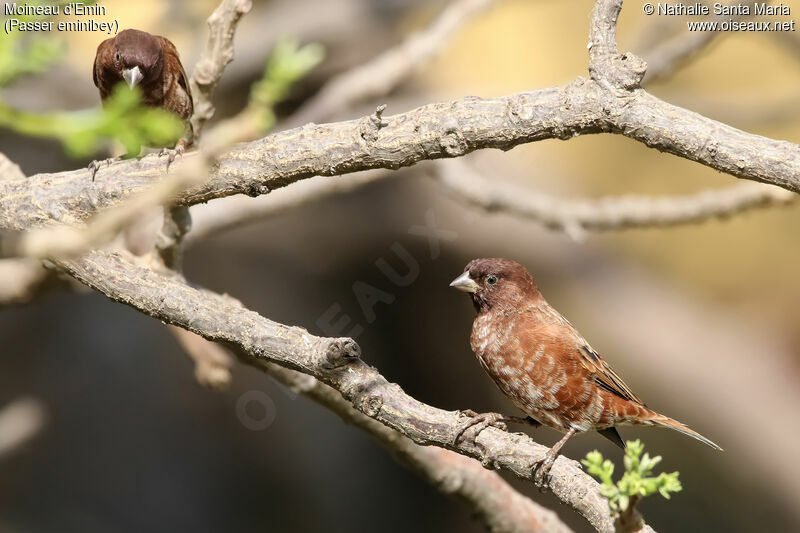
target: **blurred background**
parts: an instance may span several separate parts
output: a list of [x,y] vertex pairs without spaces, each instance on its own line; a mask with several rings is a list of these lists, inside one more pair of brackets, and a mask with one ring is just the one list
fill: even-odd
[[[417,399],[442,408],[517,413],[481,370],[467,342],[474,312],[468,298],[446,286],[473,257],[503,256],[519,260],[532,272],[548,301],[565,314],[649,406],[688,424],[726,448],[721,454],[667,430],[622,428],[623,439],[642,438],[651,453],[664,455],[663,470],[680,470],[684,490],[668,502],[656,496],[642,503],[643,515],[657,531],[797,531],[800,527],[800,464],[796,460],[800,430],[800,367],[798,206],[760,210],[698,225],[589,234],[582,243],[512,215],[484,212],[451,198],[431,179],[436,165],[428,161],[342,194],[199,240],[186,252],[185,275],[190,282],[234,297],[266,317],[322,334],[356,334],[366,360]],[[373,440],[324,409],[285,390],[262,373],[236,364],[230,389],[219,393],[196,384],[192,363],[163,324],[93,293],[61,287],[26,304],[0,308],[0,422],[21,432],[20,442],[0,447],[0,531],[482,531],[464,506],[443,496],[398,464]],[[586,72],[590,0],[500,0],[464,24],[437,57],[407,79],[388,97],[332,112],[331,120],[358,118],[387,102],[387,115],[466,95],[489,97],[563,84]],[[241,111],[278,37],[287,36],[324,45],[325,58],[275,111],[285,120],[334,75],[364,62],[430,22],[446,3],[417,0],[262,0],[242,20],[236,39],[236,55],[216,93],[217,121]],[[671,76],[647,86],[659,97],[750,132],[800,142],[800,47],[796,36],[740,32],[723,36]],[[486,177],[567,198],[631,194],[674,195],[734,184],[736,179],[614,134],[528,144],[508,152],[482,151],[466,159]],[[67,53],[48,73],[24,78],[0,92],[2,102],[27,111],[77,110],[100,105],[90,70],[100,33],[61,33]],[[106,20],[170,37],[190,72],[205,42],[206,20],[216,1],[126,2],[108,0]],[[78,168],[89,161],[67,159],[59,143],[0,129],[0,149],[28,175]],[[686,34],[683,17],[645,17],[638,2],[624,8],[618,29],[620,48],[643,54],[665,39]],[[591,530],[581,518],[529,484],[504,476],[524,493],[553,509],[578,532]],[[419,274],[408,287],[396,287],[375,264],[382,259],[403,273],[400,246],[419,264]],[[596,447],[619,464],[622,455],[597,435],[572,439],[563,453],[577,460]],[[369,314],[361,308],[351,287],[365,282],[390,295]],[[560,435],[546,428],[535,430],[535,440],[551,446]],[[447,232],[432,248],[419,226]],[[331,331],[330,314],[348,317],[347,325]]]

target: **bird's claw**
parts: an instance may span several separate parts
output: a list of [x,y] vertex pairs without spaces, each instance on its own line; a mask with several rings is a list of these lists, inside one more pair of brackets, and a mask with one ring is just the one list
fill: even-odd
[[185,145],[179,142],[174,149],[170,149],[164,148],[159,152],[158,157],[167,156],[167,172],[172,163],[178,156],[182,156],[185,151]]
[[503,431],[507,431],[507,427],[504,422],[506,418],[498,413],[483,413],[479,414],[471,410],[463,410],[459,413],[471,417],[458,430],[453,440],[453,444],[457,445],[465,433],[474,427],[474,441],[482,431],[488,427],[495,427]]
[[555,460],[556,456],[548,452],[544,458],[537,460],[534,464],[532,471],[532,478],[535,485],[540,491],[544,492],[549,488],[551,480],[550,471]]
[[89,164],[87,168],[91,175],[92,181],[95,181],[95,176],[100,167],[104,164],[108,166],[117,161],[121,160],[121,157],[114,157],[110,158],[107,158],[103,160],[94,160]]

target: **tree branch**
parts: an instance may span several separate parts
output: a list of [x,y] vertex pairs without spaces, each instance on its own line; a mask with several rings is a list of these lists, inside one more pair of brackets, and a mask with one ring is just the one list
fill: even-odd
[[787,190],[753,183],[742,183],[718,190],[709,190],[685,196],[664,197],[628,196],[593,199],[562,199],[512,184],[488,180],[480,175],[473,167],[462,160],[439,162],[436,181],[449,193],[460,200],[488,211],[501,211],[531,219],[548,228],[566,232],[574,239],[581,240],[587,231],[602,231],[632,228],[659,227],[701,222],[714,218],[724,218],[748,210],[793,203],[799,196]]
[[[485,469],[477,461],[442,448],[420,446],[397,432],[358,411],[336,391],[311,376],[252,357],[237,348],[237,353],[242,362],[263,371],[285,386],[315,401],[339,416],[345,421],[354,424],[372,436],[403,464],[421,476],[443,494],[460,499],[465,502],[486,525],[489,531],[496,533],[568,533],[572,530],[560,521],[557,514],[518,493],[496,473]],[[194,361],[196,377],[201,384],[219,389],[228,387],[231,379],[230,370],[232,358],[220,345],[182,328],[170,324],[169,329]]]
[[[490,5],[493,0],[452,0],[426,28],[407,37],[399,44],[365,63],[336,76],[325,83],[321,90],[281,125],[285,128],[309,122],[319,122],[329,119],[337,112],[348,111],[358,102],[388,94],[431,59],[463,24]],[[223,230],[284,211],[295,206],[334,194],[347,192],[387,175],[383,173],[368,172],[357,174],[345,180],[316,180],[255,199],[242,197],[228,198],[192,209],[193,229],[189,241],[197,241],[209,233]],[[219,136],[217,130],[236,130],[237,141],[251,140],[246,131],[236,125],[248,111],[244,110],[235,117],[218,124],[209,134],[213,139]],[[223,138],[233,137],[230,133],[224,133]]]
[[229,386],[232,379],[230,371],[233,362],[231,356],[220,346],[203,338],[192,332],[176,326],[171,325],[167,327],[195,364],[195,378],[202,385],[213,389],[224,390]]
[[[37,228],[23,234],[19,242],[9,253],[16,255],[41,259],[51,257],[67,257],[79,255],[109,242],[122,230],[140,217],[147,209],[163,204],[192,185],[206,181],[208,164],[206,152],[194,156],[187,164],[181,166],[180,170],[128,197],[113,209],[100,211],[85,225],[62,225]],[[179,240],[182,236],[181,231],[186,229],[188,222],[171,219],[174,211],[180,212],[184,207],[179,206],[175,208],[165,208],[166,227],[174,227],[171,235],[165,237]],[[167,244],[163,243],[165,255],[178,256]]]
[[[54,285],[55,276],[52,271],[47,270],[40,261],[24,258],[15,258],[11,259],[0,259],[0,306],[24,303],[32,299],[47,287]],[[11,179],[26,179],[20,168],[0,151],[0,181]],[[0,235],[0,250],[6,248]]]
[[306,102],[287,122],[290,126],[296,126],[311,122],[320,122],[328,120],[338,111],[349,109],[358,102],[387,95],[411,75],[414,71],[427,62],[441,50],[461,26],[472,17],[485,10],[494,0],[452,0],[428,27],[405,38],[403,42],[360,66],[331,79],[317,94]]
[[[800,153],[796,145],[749,134],[656,99],[640,88],[645,63],[633,55],[617,53],[614,31],[622,0],[598,0],[592,16],[590,39],[590,79],[579,78],[567,85],[492,99],[468,98],[445,104],[433,104],[375,122],[371,118],[295,129],[236,147],[222,156],[211,172],[212,180],[176,195],[177,206],[186,206],[239,193],[259,195],[315,175],[336,175],[374,168],[394,169],[429,159],[456,157],[484,147],[507,149],[525,142],[603,132],[619,133],[654,147],[742,178],[776,184],[792,191],[800,191]],[[458,413],[439,410],[414,400],[358,358],[358,346],[350,339],[327,339],[308,334],[305,330],[274,323],[242,307],[233,299],[188,287],[179,276],[169,277],[136,265],[128,255],[93,252],[80,259],[60,260],[59,265],[77,279],[113,298],[152,316],[214,340],[240,347],[253,360],[274,362],[307,373],[339,391],[356,409],[421,444],[447,447],[530,479],[531,465],[547,451],[526,436],[508,434],[492,428],[482,431],[476,443],[451,444],[460,422]],[[85,170],[0,180],[0,227],[20,230],[57,222],[76,223],[162,180],[163,165],[151,159],[115,164],[102,181],[92,185]],[[559,456],[554,467],[551,486],[557,496],[577,510],[601,531],[613,530],[605,500],[597,493],[597,485],[571,460]]]
[[226,66],[232,61],[234,52],[233,41],[237,25],[242,16],[250,11],[252,4],[252,0],[223,0],[208,19],[209,37],[204,50],[192,74],[190,85],[193,99],[194,111],[191,121],[195,138],[199,138],[206,123],[215,114],[215,108],[211,101],[217,84],[221,78]]
[[[699,53],[721,37],[729,35],[729,32],[709,31],[696,31],[685,33],[661,43],[649,50],[642,52],[642,56],[646,58],[648,67],[643,80],[644,85],[667,78]],[[736,0],[726,5],[740,5],[749,7],[750,15],[738,15],[734,16],[722,15],[711,17],[712,21],[722,22],[731,19],[736,21],[751,17],[757,0],[740,1]]]
[[[770,183],[796,192],[800,191],[800,146],[749,134],[662,101],[640,89],[621,96],[591,81],[580,78],[568,85],[491,99],[467,98],[444,104],[432,104],[384,119],[387,125],[379,129],[368,119],[298,128],[239,145],[222,155],[210,171],[211,180],[177,195],[176,205],[191,205],[235,194],[259,195],[315,175],[333,176],[367,169],[409,166],[423,160],[460,156],[480,148],[510,149],[518,144],[552,138],[568,139],[577,135],[607,131],[620,133],[662,151],[669,152],[741,178]],[[0,182],[0,229],[22,229],[55,221],[75,223],[102,209],[114,207],[127,197],[160,180],[164,163],[151,158],[114,164],[101,182],[92,183],[86,170],[34,175],[26,179],[11,179]],[[196,154],[187,154],[175,167],[189,164]]]
[[[490,466],[507,469],[522,479],[531,479],[532,466],[549,450],[522,434],[511,434],[492,428],[482,431],[474,442],[467,438],[454,445],[453,440],[463,421],[458,412],[441,410],[420,402],[404,393],[398,385],[390,383],[374,369],[359,359],[360,349],[352,339],[317,337],[300,328],[275,323],[245,308],[233,298],[189,287],[178,275],[170,277],[136,265],[129,254],[94,251],[79,259],[59,261],[59,266],[75,278],[112,299],[133,307],[157,319],[189,330],[210,340],[237,347],[253,359],[270,362],[311,375],[335,389],[359,411],[401,433],[418,444],[444,447],[478,459]],[[599,531],[614,531],[606,500],[599,494],[597,483],[582,471],[578,463],[560,455],[554,464],[550,487],[556,496],[583,516]]]
[[593,10],[590,25],[589,58],[589,71],[591,78],[602,87],[613,92],[634,90],[639,87],[647,67],[645,62],[633,54],[618,54],[616,40],[616,27],[618,18],[622,5],[622,0],[597,0]]
[[45,423],[46,412],[42,403],[34,398],[24,397],[18,399],[11,403],[0,408],[0,460],[17,450],[41,431]]

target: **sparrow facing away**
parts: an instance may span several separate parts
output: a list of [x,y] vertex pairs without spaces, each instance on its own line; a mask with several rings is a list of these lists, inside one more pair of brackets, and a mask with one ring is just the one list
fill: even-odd
[[103,101],[107,99],[115,85],[124,81],[131,89],[138,86],[142,93],[142,104],[149,106],[163,108],[182,119],[186,128],[186,136],[178,141],[173,151],[164,150],[161,155],[169,155],[168,165],[193,142],[193,131],[189,121],[193,112],[193,101],[187,77],[176,48],[168,39],[135,29],[125,29],[114,37],[105,40],[98,46],[93,69],[93,79]]
[[652,425],[670,428],[692,437],[720,451],[719,446],[681,423],[651,410],[642,402],[567,320],[545,301],[532,277],[522,265],[507,258],[474,259],[466,267],[464,273],[451,283],[451,287],[469,293],[478,314],[474,321],[470,340],[471,346],[481,365],[504,394],[528,416],[527,420],[490,413],[474,416],[457,434],[456,441],[472,426],[480,425],[478,432],[487,426],[509,421],[530,423],[536,426],[544,424],[565,434],[536,466],[534,479],[539,486],[547,483],[547,475],[561,448],[576,433],[595,430],[624,449],[625,445],[615,427],[622,425]]

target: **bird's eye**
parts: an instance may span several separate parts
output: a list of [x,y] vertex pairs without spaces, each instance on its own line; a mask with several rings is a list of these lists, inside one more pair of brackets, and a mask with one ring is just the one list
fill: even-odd
[[116,61],[120,61],[120,56],[119,52],[117,52],[115,57],[116,59]]
[[493,275],[488,275],[490,276],[487,276],[486,280],[489,285],[494,285],[496,284],[498,280],[497,276]]

